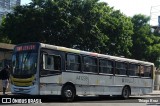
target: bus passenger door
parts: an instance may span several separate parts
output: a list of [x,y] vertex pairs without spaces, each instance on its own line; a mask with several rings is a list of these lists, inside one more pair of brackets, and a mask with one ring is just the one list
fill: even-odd
[[61,74],[60,76],[61,72],[61,57],[59,55],[51,54],[44,53],[43,55],[42,53],[42,64],[41,62],[42,66],[40,67],[42,67],[40,71],[40,94],[46,95],[50,95],[51,94],[56,95],[60,94],[60,90],[59,92],[60,86],[60,82],[61,84],[60,78]]

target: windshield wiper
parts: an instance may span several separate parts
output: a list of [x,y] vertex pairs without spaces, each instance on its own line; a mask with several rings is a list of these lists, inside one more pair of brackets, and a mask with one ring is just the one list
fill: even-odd
[[31,51],[27,52],[27,53],[25,57],[24,56],[25,53],[23,54],[21,66],[21,74],[23,70],[23,65],[25,65],[26,59],[28,59],[30,57]]
[[23,62],[24,64],[26,60],[27,59],[30,57],[31,53],[32,52],[28,52]]

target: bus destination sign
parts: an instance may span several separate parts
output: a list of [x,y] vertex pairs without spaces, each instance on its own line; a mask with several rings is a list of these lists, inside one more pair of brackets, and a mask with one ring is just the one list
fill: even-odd
[[22,46],[18,46],[14,49],[17,51],[22,51],[35,50],[36,48],[36,46],[34,45],[20,45]]

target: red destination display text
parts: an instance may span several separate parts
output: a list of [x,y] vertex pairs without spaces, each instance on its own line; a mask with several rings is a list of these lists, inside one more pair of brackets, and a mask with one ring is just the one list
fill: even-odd
[[27,45],[23,46],[20,46],[16,47],[16,51],[21,51],[34,50],[35,49],[35,45]]

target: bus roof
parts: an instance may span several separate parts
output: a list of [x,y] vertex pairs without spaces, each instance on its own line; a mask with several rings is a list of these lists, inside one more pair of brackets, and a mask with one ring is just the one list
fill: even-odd
[[143,61],[132,59],[121,57],[108,55],[95,53],[93,52],[89,52],[75,49],[67,48],[65,47],[52,45],[48,44],[40,43],[41,47],[44,48],[52,49],[62,51],[73,53],[86,55],[91,56],[100,57],[101,58],[105,58],[118,61],[133,63],[137,64],[150,65],[155,65],[153,63],[149,62]]

